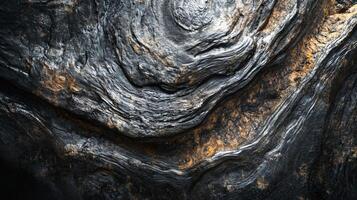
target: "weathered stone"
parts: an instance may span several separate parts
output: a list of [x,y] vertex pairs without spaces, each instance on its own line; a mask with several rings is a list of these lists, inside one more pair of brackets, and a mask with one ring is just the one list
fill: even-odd
[[357,48],[357,3],[353,0],[340,1],[336,0],[153,0],[3,0],[0,4],[0,158],[14,166],[24,168],[37,179],[42,180],[59,199],[320,199],[357,199],[357,145],[356,141],[357,125]]

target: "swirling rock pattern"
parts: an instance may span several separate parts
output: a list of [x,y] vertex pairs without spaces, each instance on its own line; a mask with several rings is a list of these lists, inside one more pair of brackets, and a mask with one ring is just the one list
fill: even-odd
[[32,175],[48,184],[50,193],[61,199],[337,199],[353,199],[357,197],[356,167],[357,159],[357,108],[356,88],[357,6],[356,1],[277,0],[47,0],[2,0],[0,7],[0,158],[16,166],[25,166]]
[[[5,26],[3,32],[15,32],[16,36],[4,37],[3,48],[12,48],[22,52],[6,54],[4,61],[20,63],[4,63],[7,67],[1,68],[4,77],[14,73],[24,78],[19,84],[36,94],[49,100],[59,106],[117,129],[122,134],[132,137],[162,137],[180,133],[199,124],[222,98],[237,91],[249,82],[265,66],[284,55],[284,50],[304,32],[304,23],[316,5],[316,0],[290,1],[285,9],[286,16],[282,17],[275,22],[275,27],[268,31],[266,27],[277,1],[234,1],[230,0],[210,1],[136,1],[132,1],[85,3],[74,1],[33,2],[26,12],[18,9],[3,11],[11,15],[24,15],[22,19],[12,24],[22,23],[26,19],[38,29]],[[20,34],[24,41],[19,41]],[[64,100],[55,101],[56,97]]]

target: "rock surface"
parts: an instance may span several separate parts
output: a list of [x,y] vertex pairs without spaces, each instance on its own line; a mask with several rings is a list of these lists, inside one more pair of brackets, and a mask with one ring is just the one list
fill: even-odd
[[357,2],[353,0],[153,0],[2,0],[0,4],[0,158],[12,168],[24,169],[50,191],[51,199],[357,199]]

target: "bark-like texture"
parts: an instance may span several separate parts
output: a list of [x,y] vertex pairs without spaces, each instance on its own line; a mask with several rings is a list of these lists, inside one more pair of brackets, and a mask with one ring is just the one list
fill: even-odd
[[2,0],[0,4],[0,156],[9,166],[25,169],[58,199],[357,199],[357,193],[357,3],[352,0],[111,0]]

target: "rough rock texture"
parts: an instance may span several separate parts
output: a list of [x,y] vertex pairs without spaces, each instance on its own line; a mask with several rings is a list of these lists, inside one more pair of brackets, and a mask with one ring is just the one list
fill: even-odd
[[[357,199],[357,2],[353,0],[1,0],[0,5],[0,159],[11,169],[24,170],[44,190],[37,193],[51,195],[50,199]],[[33,198],[47,198],[40,195]]]

